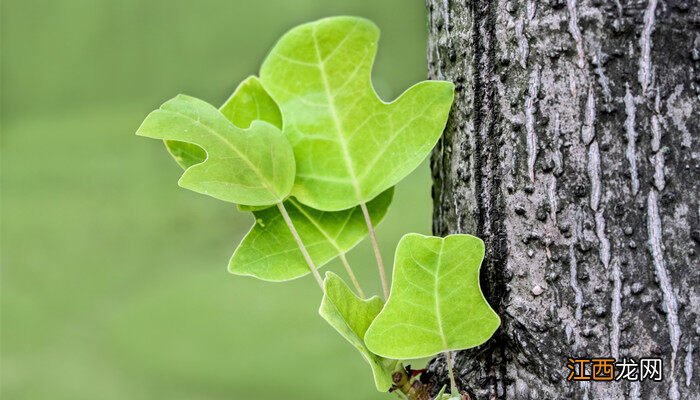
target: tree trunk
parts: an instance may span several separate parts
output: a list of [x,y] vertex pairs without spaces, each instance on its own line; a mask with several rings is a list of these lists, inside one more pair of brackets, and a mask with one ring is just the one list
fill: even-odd
[[[430,37],[428,54],[430,77],[456,82],[457,95],[446,130],[432,157],[435,234],[472,233],[484,239],[487,251],[481,277],[484,294],[503,319],[502,327],[487,344],[455,355],[455,371],[461,387],[476,399],[700,399],[700,318],[698,251],[700,232],[698,189],[700,178],[700,106],[700,3],[696,0],[548,0],[428,0]],[[664,381],[568,382],[567,357],[663,358]],[[439,386],[448,381],[443,358],[431,361],[427,377]]]

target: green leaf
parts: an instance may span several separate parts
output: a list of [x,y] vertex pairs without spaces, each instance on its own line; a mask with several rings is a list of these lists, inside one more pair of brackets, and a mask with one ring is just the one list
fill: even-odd
[[341,278],[331,272],[327,272],[324,282],[325,293],[323,297],[319,311],[320,315],[349,342],[359,351],[372,368],[376,386],[379,391],[386,392],[393,386],[392,373],[397,362],[396,360],[389,360],[378,356],[369,351],[364,342],[365,332],[373,320],[382,309],[383,302],[376,296],[366,300],[359,299],[350,289]]
[[[282,130],[282,117],[278,106],[262,86],[257,77],[251,75],[241,83],[223,105],[219,109],[224,116],[235,125],[243,130],[249,128],[252,122],[256,120],[265,121]],[[203,162],[206,158],[206,152],[200,147],[191,143],[169,140],[164,140],[165,146],[178,164],[184,169]],[[239,206],[243,208],[247,206]]]
[[447,387],[448,386],[444,385],[434,399],[435,400],[461,400],[462,398],[461,394],[457,393],[455,394],[449,393],[445,393]]
[[484,244],[480,239],[469,235],[451,235],[444,238],[430,237],[417,234],[407,234],[400,240],[396,251],[392,290],[386,305],[367,331],[365,340],[368,347],[374,353],[393,359],[412,359],[432,356],[441,352],[471,348],[480,345],[490,338],[500,324],[500,319],[484,298],[479,285],[479,269],[484,256]]
[[[236,250],[229,263],[229,272],[240,275],[247,275],[270,281],[282,281],[294,279],[305,275],[310,272],[298,246],[276,207],[254,211],[256,222]],[[303,242],[317,267],[321,267],[339,255],[348,251],[360,242],[368,233],[360,206],[345,210],[333,212],[319,211],[302,204],[294,198],[289,198],[284,204]],[[394,189],[389,189],[367,204],[370,216],[377,224],[384,217],[392,199]]]
[[240,84],[229,98],[220,109],[222,113],[235,125],[242,128],[248,128],[253,121],[259,120],[267,122],[282,130],[282,116],[278,106],[263,87],[258,78],[254,76],[250,76]]
[[208,156],[204,162],[188,167],[178,182],[182,187],[214,197],[222,200],[256,206],[268,205],[283,201],[289,194],[295,177],[295,162],[290,144],[277,128],[266,122],[254,121],[248,129],[242,129],[234,125],[218,110],[204,101],[184,95],[179,95],[165,103],[157,110],[152,112],[137,131],[137,135],[160,139],[191,143],[200,147],[206,151]]
[[185,170],[192,166],[199,164],[205,161],[207,154],[202,148],[192,143],[169,140],[163,140],[164,143],[167,150],[178,164]]
[[284,131],[293,145],[297,163],[297,177],[293,193],[301,202],[317,209],[332,211],[345,209],[366,202],[397,183],[417,167],[430,152],[443,131],[453,99],[453,83],[440,81],[424,81],[413,86],[392,103],[385,103],[378,97],[371,84],[371,69],[377,46],[379,31],[375,24],[365,19],[350,17],[336,17],[323,19],[296,27],[282,37],[269,54],[261,68],[261,81],[281,109],[284,121]]
[[[250,76],[240,84],[225,103],[219,109],[226,118],[239,128],[248,129],[253,121],[258,120],[270,123],[282,130],[281,112],[276,104],[262,86],[256,76]],[[190,143],[172,140],[164,140],[165,147],[178,164],[184,169],[203,162],[206,158],[206,153],[200,146]],[[267,208],[271,205],[255,206],[237,204],[237,208],[241,211],[253,211]]]
[[443,385],[441,389],[436,396],[436,400],[443,400],[446,395],[445,396],[446,386],[447,385]]

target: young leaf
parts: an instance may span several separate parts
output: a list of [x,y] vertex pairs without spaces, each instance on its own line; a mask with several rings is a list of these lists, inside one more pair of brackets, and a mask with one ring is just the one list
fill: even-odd
[[349,342],[359,351],[372,368],[376,386],[379,391],[386,392],[393,386],[392,373],[396,364],[396,360],[389,360],[378,356],[369,351],[364,343],[365,332],[373,320],[382,309],[383,303],[377,296],[364,300],[356,297],[342,279],[331,272],[327,272],[324,282],[325,291],[319,311],[320,315]]
[[[235,125],[242,129],[248,129],[253,121],[258,120],[269,123],[282,130],[282,117],[279,108],[262,86],[257,77],[251,76],[240,83],[233,93],[219,109],[224,116]],[[206,159],[206,153],[200,146],[190,143],[172,140],[164,140],[166,148],[180,166],[185,169],[202,162]]]
[[430,237],[417,234],[408,234],[401,239],[396,250],[392,289],[386,305],[367,331],[365,339],[369,349],[376,354],[395,359],[411,359],[432,356],[441,352],[465,349],[480,345],[490,338],[500,324],[500,318],[491,308],[482,294],[479,283],[479,269],[484,256],[484,244],[480,239],[469,235],[451,235],[444,238]]
[[371,84],[371,69],[377,46],[379,31],[375,24],[365,19],[350,17],[336,17],[323,19],[296,27],[282,37],[269,54],[261,67],[261,81],[280,107],[284,121],[284,131],[292,143],[297,162],[297,177],[293,193],[301,202],[317,209],[332,211],[345,209],[366,202],[397,183],[418,166],[429,153],[442,133],[453,99],[453,83],[440,81],[424,81],[413,86],[392,103],[385,103],[378,97]]
[[[309,274],[309,269],[296,243],[277,208],[273,207],[268,209],[254,211],[256,222],[233,254],[229,264],[229,271],[235,274],[252,276],[269,281],[282,281],[294,279]],[[289,198],[284,204],[299,234],[316,266],[320,267],[339,255],[348,252],[368,234],[360,206],[341,211],[329,212],[319,211],[302,204],[294,198]],[[392,199],[393,189],[389,189],[368,203],[368,209],[373,220],[379,222],[384,216]]]
[[267,122],[275,126],[281,130],[283,125],[281,111],[275,102],[263,87],[258,78],[254,76],[250,76],[240,84],[226,102],[220,108],[221,112],[235,125],[242,128],[248,128],[253,121],[258,120]]
[[157,110],[152,112],[137,131],[137,135],[159,139],[193,143],[206,151],[208,156],[204,162],[189,167],[178,181],[181,186],[222,200],[252,205],[268,205],[280,202],[288,196],[294,181],[295,171],[295,161],[289,142],[275,126],[261,121],[254,121],[248,129],[240,129],[233,124],[218,110],[204,101],[184,95],[179,95],[165,103]]
[[[255,276],[261,279],[276,281],[293,279],[309,273],[308,267],[300,251],[277,207],[238,205],[239,210],[254,212],[256,223],[236,251],[229,264],[230,271],[237,274]],[[294,224],[298,229],[305,243],[313,244],[308,247],[314,261],[320,266],[325,264],[340,254],[348,251],[358,243],[367,234],[360,209],[345,210],[338,213],[321,212],[302,205],[297,201],[288,198],[284,203]],[[264,89],[256,77],[250,77],[241,83],[220,110],[233,123],[240,128],[247,128],[254,120],[260,120],[281,126],[281,115],[278,107]],[[175,159],[184,169],[202,162],[206,155],[198,146],[189,143],[177,141],[165,141],[168,149]],[[379,222],[385,214],[391,201],[393,189],[389,190],[367,205],[371,215]],[[348,222],[342,228],[340,222]],[[266,254],[268,250],[274,252],[270,255]]]
[[440,391],[436,396],[434,400],[462,400],[462,396],[458,393],[454,394],[449,393],[445,393],[447,386],[443,386]]
[[[281,112],[276,104],[262,86],[257,77],[251,75],[241,83],[223,105],[219,109],[226,118],[239,128],[248,129],[253,121],[258,120],[270,123],[282,130]],[[165,147],[178,164],[184,169],[203,162],[206,158],[206,152],[196,144],[172,140],[164,140]],[[241,211],[253,211],[270,207],[270,205],[256,206],[237,204],[237,208]]]

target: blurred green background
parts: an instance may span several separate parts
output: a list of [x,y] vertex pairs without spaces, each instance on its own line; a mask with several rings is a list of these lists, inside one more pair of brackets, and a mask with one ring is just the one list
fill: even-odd
[[[229,275],[225,267],[232,252],[253,221],[231,205],[176,187],[180,170],[158,142],[134,136],[134,132],[146,114],[177,93],[186,93],[220,105],[242,78],[255,73],[267,51],[282,33],[297,24],[340,13],[372,18],[383,31],[374,72],[376,88],[387,101],[425,76],[426,21],[423,0],[138,1],[78,0],[49,1],[3,0],[1,7],[1,180],[2,186],[1,399],[101,399],[379,399],[388,397],[375,391],[369,369],[358,354],[316,314],[321,294],[311,277],[280,285]],[[398,187],[393,206],[378,231],[386,264],[391,264],[394,248],[403,232],[430,233],[430,175],[425,164]],[[367,241],[349,255],[366,289],[379,294],[375,263]],[[344,275],[339,264],[329,266]]]

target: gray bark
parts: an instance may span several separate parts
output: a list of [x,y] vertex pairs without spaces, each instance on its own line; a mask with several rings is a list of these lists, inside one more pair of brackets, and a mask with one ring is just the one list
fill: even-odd
[[[456,371],[461,387],[477,399],[700,399],[699,262],[700,222],[698,192],[700,177],[700,3],[696,0],[549,0],[429,0],[429,77],[456,82],[457,95],[446,131],[432,158],[435,235],[470,233],[485,239],[487,254],[482,270],[482,289],[504,322],[500,330],[486,345],[456,354]],[[665,379],[661,382],[566,382],[566,357],[663,357]],[[439,387],[448,381],[443,358],[433,361],[425,378]]]

